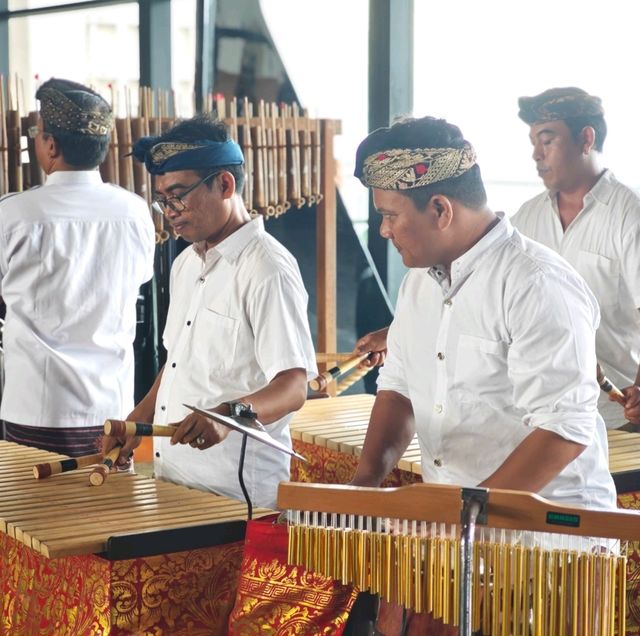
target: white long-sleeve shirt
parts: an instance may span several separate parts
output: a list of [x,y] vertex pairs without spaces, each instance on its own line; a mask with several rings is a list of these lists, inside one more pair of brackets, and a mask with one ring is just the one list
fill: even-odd
[[125,417],[133,407],[134,377],[133,345],[136,323],[136,303],[140,285],[152,277],[155,234],[147,205],[141,198],[119,187],[104,183],[97,171],[59,171],[49,175],[44,186],[4,197],[0,202],[0,274],[1,294],[7,307],[3,338],[5,353],[5,384],[0,411],[0,418],[17,424],[46,427],[100,426],[108,417]]
[[[526,202],[511,220],[514,226],[525,235],[547,246],[564,257],[583,277],[593,292],[600,306],[601,320],[596,336],[596,350],[598,359],[606,375],[620,388],[633,385],[640,361],[640,244],[640,195],[617,181],[611,172],[607,170],[585,197],[583,209],[564,232],[560,220],[555,193],[547,191]],[[625,424],[622,406],[609,400],[604,391],[599,397],[599,409],[608,427],[615,428]]]
[[558,502],[605,508],[615,507],[615,487],[608,471],[606,431],[595,406],[599,390],[595,377],[595,331],[599,319],[597,303],[583,280],[564,260],[545,247],[523,237],[503,218],[475,245],[451,265],[451,282],[442,268],[412,269],[403,281],[388,338],[388,356],[379,376],[378,389],[398,392],[411,400],[422,454],[423,480],[429,482],[475,486],[491,475],[535,428],[547,430],[588,447],[539,493]]

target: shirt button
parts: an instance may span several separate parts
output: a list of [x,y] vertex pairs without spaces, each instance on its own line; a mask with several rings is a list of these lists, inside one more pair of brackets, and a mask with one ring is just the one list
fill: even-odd
[[434,465],[437,467],[441,467],[442,465],[442,460],[440,459],[435,459],[434,461]]
[[176,367],[176,363],[175,362],[171,364],[172,368],[175,368]]
[[189,326],[191,325],[191,321],[190,320],[186,322],[186,325]]
[[437,354],[437,358],[440,360],[444,360],[445,356],[443,352],[438,352]]
[[166,409],[166,405],[165,407],[164,405],[160,407],[162,411],[165,411]]
[[452,301],[450,299],[446,299],[444,302],[444,303],[446,306],[450,306],[452,305]]
[[434,411],[437,413],[441,413],[443,411],[443,407],[442,404],[436,404],[434,407]]
[[205,278],[203,277],[201,277],[197,280],[199,280],[199,282],[203,283],[205,282]]
[[156,458],[160,458],[160,453],[158,452],[155,453]]

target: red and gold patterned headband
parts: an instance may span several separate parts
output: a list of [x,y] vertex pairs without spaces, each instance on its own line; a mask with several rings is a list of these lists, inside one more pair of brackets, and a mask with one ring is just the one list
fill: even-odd
[[365,186],[388,190],[398,190],[413,189],[460,176],[471,168],[476,162],[476,156],[473,147],[466,141],[462,148],[436,148],[392,149],[380,151],[367,157],[364,162],[361,180]]

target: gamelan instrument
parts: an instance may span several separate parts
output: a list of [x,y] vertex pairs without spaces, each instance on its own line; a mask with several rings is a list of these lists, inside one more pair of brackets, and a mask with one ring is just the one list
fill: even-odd
[[[339,483],[334,475],[327,474],[327,467],[337,468],[343,484],[350,480],[363,447],[375,395],[361,394],[314,400],[308,400],[299,411],[295,413],[290,425],[293,448],[305,456],[312,466],[305,470],[313,472],[316,467],[322,473],[316,481]],[[610,428],[607,432],[609,451],[609,466],[618,494],[640,490],[640,435]],[[406,477],[405,482],[419,480],[422,474],[420,449],[418,440],[415,436],[398,463],[398,472]],[[295,473],[299,468],[294,461],[292,479],[297,478]]]
[[60,455],[0,440],[0,530],[43,555],[50,558],[81,554],[102,553],[109,557],[126,551],[152,553],[160,547],[151,548],[152,542],[161,540],[154,534],[170,529],[184,529],[184,538],[161,546],[173,551],[198,544],[194,537],[197,528],[207,527],[214,533],[213,526],[220,523],[242,521],[246,518],[244,503],[134,474],[122,473],[98,490],[90,488],[87,471],[82,469],[48,480],[33,480],[33,467],[36,462],[41,464],[64,460]]
[[626,557],[619,550],[619,540],[640,539],[640,513],[628,511],[596,511],[556,504],[529,493],[492,489],[467,489],[449,485],[417,484],[395,489],[382,489],[312,484],[284,483],[279,486],[278,506],[289,511],[289,561],[356,586],[418,612],[428,612],[448,625],[459,626],[462,636],[475,632],[494,636],[603,635],[625,634]]
[[297,453],[291,448],[274,439],[257,419],[251,419],[243,417],[237,417],[235,418],[222,415],[212,411],[185,404],[185,406],[194,412],[211,419],[228,427],[229,428],[298,459],[302,461],[307,461],[303,456]]
[[[8,633],[87,634],[180,633],[176,625],[196,625],[202,633],[219,633],[235,599],[234,584],[220,586],[219,581],[236,581],[239,573],[246,522],[245,503],[132,473],[121,473],[98,488],[90,487],[88,467],[38,480],[33,479],[33,465],[65,461],[64,456],[0,440],[0,583],[3,625]],[[269,512],[258,508],[253,514],[259,516]]]

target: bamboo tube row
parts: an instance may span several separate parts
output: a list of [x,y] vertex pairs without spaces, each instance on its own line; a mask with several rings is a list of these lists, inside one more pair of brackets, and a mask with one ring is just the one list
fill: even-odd
[[[520,542],[509,533],[482,528],[474,543],[472,594],[472,629],[484,636],[545,636],[551,634],[562,636],[625,634],[626,557],[613,554],[598,547],[597,541],[544,533],[526,533],[528,540]],[[289,563],[302,566],[372,593],[417,612],[428,612],[448,625],[459,626],[461,570],[459,528],[448,524],[371,518],[352,515],[295,511],[289,513]]]
[[[231,137],[241,145],[245,158],[246,179],[243,194],[246,207],[253,215],[261,214],[267,218],[280,216],[292,207],[301,208],[319,203],[323,197],[321,190],[322,158],[321,120],[311,118],[296,105],[278,105],[261,101],[254,105],[248,99],[227,101],[221,95],[209,95],[204,108],[217,113],[229,127]],[[150,203],[152,198],[151,179],[144,166],[129,156],[133,145],[141,136],[161,134],[175,123],[175,96],[171,92],[140,87],[137,113],[132,112],[130,91],[124,90],[124,108],[120,102],[120,96],[112,87],[110,97],[114,113],[126,113],[116,119],[108,154],[100,169],[103,179],[138,194]],[[27,129],[38,121],[38,112],[28,112],[22,117],[17,78],[14,84],[6,82],[0,75],[0,195],[10,192],[18,192],[43,183],[43,174],[36,161],[33,141],[27,139]],[[158,244],[169,239],[169,228],[162,216],[157,213],[153,218]],[[22,164],[23,150],[28,150],[29,163]]]

